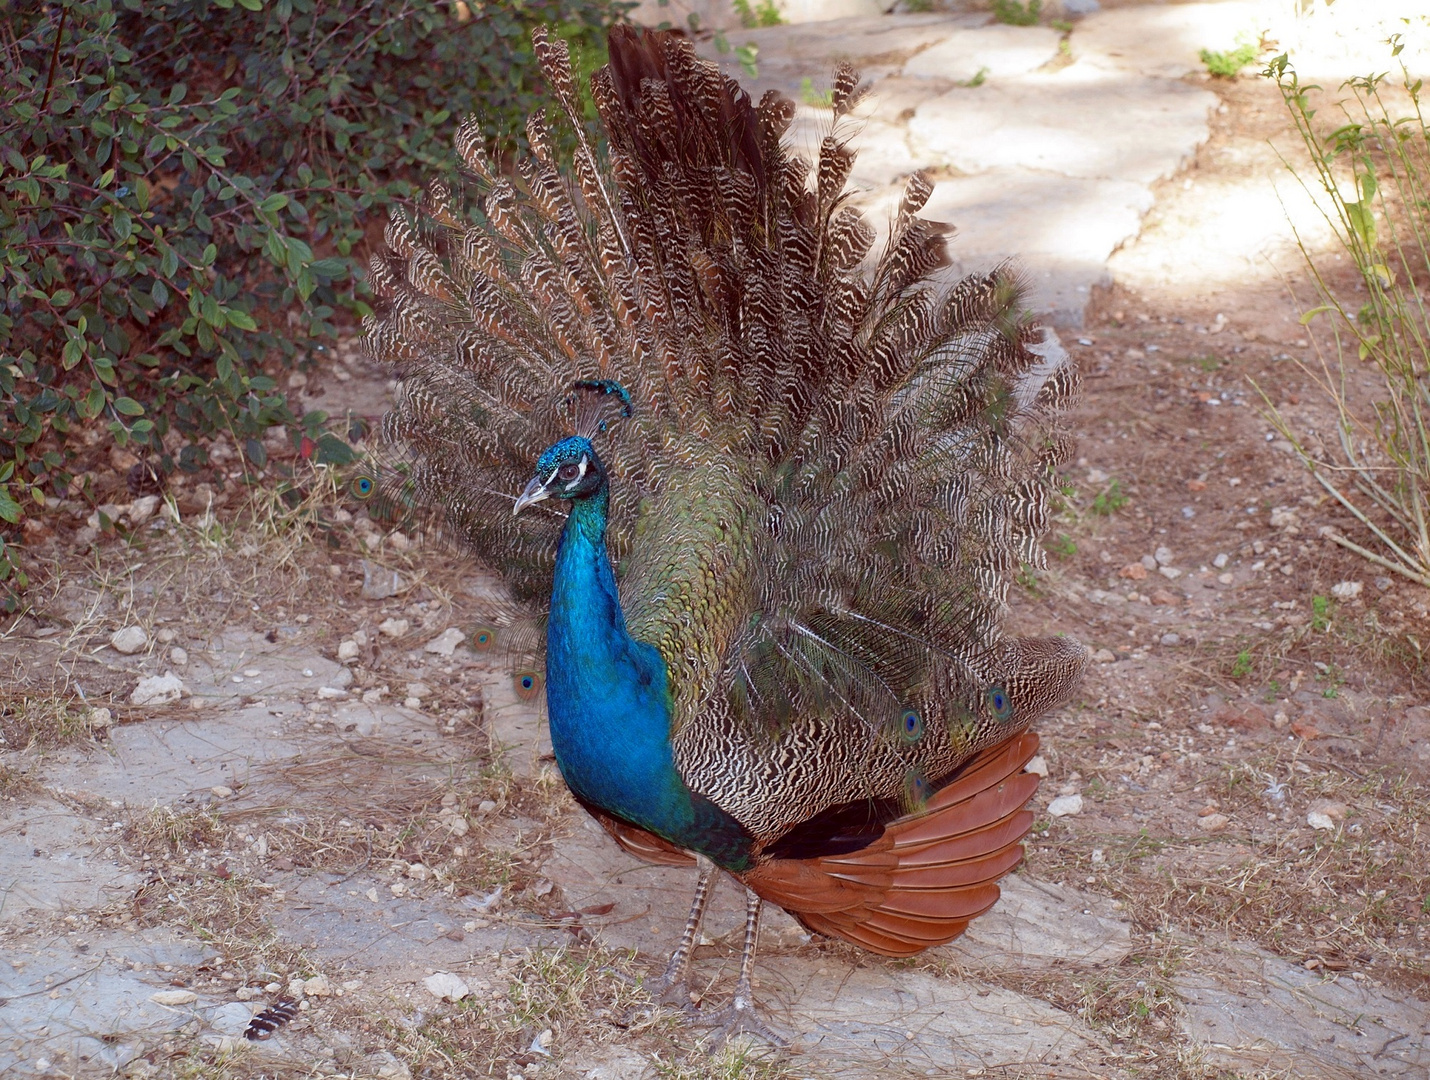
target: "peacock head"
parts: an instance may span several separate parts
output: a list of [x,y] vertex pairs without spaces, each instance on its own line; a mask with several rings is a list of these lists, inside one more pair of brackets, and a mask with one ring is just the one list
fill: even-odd
[[582,436],[573,436],[556,443],[543,452],[537,463],[535,476],[515,501],[513,513],[518,515],[525,507],[549,498],[572,500],[585,498],[595,494],[606,485],[605,470],[590,441]]

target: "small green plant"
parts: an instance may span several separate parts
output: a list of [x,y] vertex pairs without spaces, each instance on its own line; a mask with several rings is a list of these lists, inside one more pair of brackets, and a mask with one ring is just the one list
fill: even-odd
[[1043,5],[1042,0],[1029,0],[1025,3],[1020,0],[993,0],[992,9],[993,15],[998,22],[1018,26],[1032,26],[1039,22]]
[[1329,614],[1330,610],[1330,601],[1328,597],[1321,595],[1312,595],[1312,614],[1311,627],[1313,631],[1322,632],[1328,629],[1330,622]]
[[806,76],[802,78],[800,89],[800,98],[805,104],[816,107],[827,108],[832,107],[832,89],[818,90],[814,87],[811,77]]
[[1113,478],[1107,487],[1094,498],[1090,508],[1091,513],[1098,516],[1110,516],[1124,508],[1130,501],[1129,497],[1123,493],[1119,480]]
[[1225,360],[1212,354],[1208,354],[1198,358],[1194,358],[1192,362],[1198,366],[1202,371],[1209,373],[1215,372],[1225,365]]
[[783,21],[780,11],[774,0],[734,0],[732,5],[742,24],[745,28],[769,27],[781,25]]
[[1048,551],[1062,558],[1069,558],[1078,552],[1076,541],[1066,534],[1060,534],[1056,539],[1050,539],[1046,545]]
[[[1314,446],[1295,430],[1259,385],[1267,416],[1324,490],[1355,518],[1364,534],[1356,540],[1332,530],[1327,538],[1375,565],[1430,587],[1430,404],[1423,385],[1430,358],[1430,300],[1426,268],[1430,242],[1430,128],[1421,105],[1422,83],[1401,63],[1397,87],[1386,74],[1348,80],[1340,89],[1350,93],[1333,107],[1341,114],[1329,129],[1322,118],[1332,107],[1312,108],[1310,92],[1321,88],[1302,85],[1284,53],[1267,66],[1309,155],[1309,168],[1296,175],[1325,216],[1344,258],[1357,272],[1356,297],[1341,281],[1341,266],[1301,245],[1320,304],[1302,315],[1302,325],[1322,324],[1328,332],[1316,337],[1317,361],[1296,361],[1328,401],[1337,418],[1335,438],[1316,439]],[[1344,388],[1363,381],[1363,370],[1376,376],[1373,393],[1352,398]],[[1403,45],[1397,35],[1390,39],[1392,57],[1399,58]]]
[[983,85],[986,80],[990,70],[986,66],[979,68],[977,72],[969,79],[960,83],[963,87],[974,88]]
[[1241,43],[1235,49],[1228,51],[1216,51],[1205,49],[1200,50],[1200,58],[1210,74],[1215,78],[1233,79],[1245,68],[1254,62],[1259,51],[1256,45],[1249,43]]
[[1249,650],[1243,650],[1237,656],[1231,670],[1231,677],[1235,679],[1243,678],[1252,672],[1253,666],[1252,656]]

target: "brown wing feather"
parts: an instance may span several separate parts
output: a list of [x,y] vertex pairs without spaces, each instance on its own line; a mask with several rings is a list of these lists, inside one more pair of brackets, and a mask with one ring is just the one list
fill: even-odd
[[905,956],[954,939],[965,930],[970,920],[989,909],[1000,895],[997,881],[1017,866],[1023,855],[1021,841],[1033,823],[1033,814],[1024,808],[1035,791],[1039,777],[1021,771],[1038,749],[1038,735],[1026,732],[979,753],[955,779],[935,794],[923,810],[894,820],[879,840],[862,850],[838,856],[799,860],[773,859],[740,876],[745,884],[765,899],[786,909],[810,930],[843,939],[884,955]]

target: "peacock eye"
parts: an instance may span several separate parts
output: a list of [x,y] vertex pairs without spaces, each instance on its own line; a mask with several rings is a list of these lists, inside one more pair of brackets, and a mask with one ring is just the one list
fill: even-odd
[[577,479],[581,474],[581,470],[577,464],[567,464],[561,466],[558,471],[558,477],[564,481],[569,481]]

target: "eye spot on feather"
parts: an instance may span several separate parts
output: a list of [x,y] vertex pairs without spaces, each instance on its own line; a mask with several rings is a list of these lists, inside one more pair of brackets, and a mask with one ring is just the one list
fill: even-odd
[[515,692],[520,700],[531,700],[540,692],[542,680],[539,673],[532,671],[516,672],[513,677]]
[[474,629],[472,637],[472,649],[481,652],[486,651],[494,645],[496,640],[496,630],[486,626],[480,626]]
[[360,475],[353,480],[350,486],[351,493],[358,499],[367,499],[374,493],[376,486],[372,476]]
[[923,809],[932,794],[931,784],[922,771],[917,769],[911,769],[905,774],[904,783],[904,792],[906,808],[910,811],[917,811]]
[[989,708],[997,719],[1006,720],[1012,715],[1013,709],[1010,697],[1002,687],[991,687],[986,694],[986,701]]
[[910,743],[917,741],[922,735],[924,731],[924,722],[920,713],[912,709],[905,709],[901,715],[900,720],[900,735],[903,740]]

